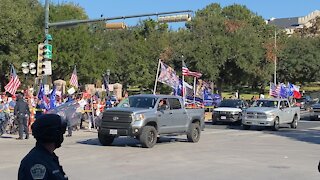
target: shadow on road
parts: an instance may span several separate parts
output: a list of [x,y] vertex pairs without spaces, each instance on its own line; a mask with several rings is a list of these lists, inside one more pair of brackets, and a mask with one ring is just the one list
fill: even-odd
[[[118,137],[120,138],[115,138],[115,139],[111,146],[116,147],[132,147],[141,148],[141,145],[138,139],[127,137]],[[187,142],[187,140],[182,138],[179,138],[175,136],[172,137],[168,136],[163,136],[158,140],[156,145],[163,144],[165,144],[177,142]],[[80,144],[99,146],[102,146],[99,141],[98,138],[94,138],[86,140],[78,141],[76,142]]]
[[276,132],[268,130],[263,131],[264,133],[276,135],[284,137],[287,137],[294,140],[301,141],[314,144],[320,144],[320,130],[310,129],[298,130],[300,129],[294,130],[296,129],[280,129],[280,130]]

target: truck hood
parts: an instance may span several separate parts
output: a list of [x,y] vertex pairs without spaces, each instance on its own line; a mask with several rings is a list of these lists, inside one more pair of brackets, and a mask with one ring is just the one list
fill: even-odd
[[239,108],[225,107],[217,107],[219,108],[215,108],[214,111],[225,112],[239,112],[243,111]]
[[265,113],[269,113],[277,110],[277,108],[265,107],[251,107],[247,109],[246,108],[246,112],[256,112]]
[[151,109],[136,108],[130,108],[132,107],[125,108],[119,107],[116,107],[108,109],[104,112],[116,112],[114,111],[120,112],[118,111],[125,112],[139,113],[143,113],[151,111],[149,110]]

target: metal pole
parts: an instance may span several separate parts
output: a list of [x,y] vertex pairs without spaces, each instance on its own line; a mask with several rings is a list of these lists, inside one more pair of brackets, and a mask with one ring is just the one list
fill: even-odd
[[157,86],[158,76],[160,68],[160,65],[161,59],[159,59],[158,64],[158,66],[156,76],[155,83],[154,87],[153,94],[156,94],[156,90]]
[[[183,105],[185,105],[185,88],[184,85],[185,87],[184,82],[184,76],[182,71],[182,91]],[[182,65],[183,67],[184,56],[183,55],[181,56],[182,60]]]
[[[48,44],[48,42],[47,38],[46,38],[49,33],[49,0],[45,0],[45,19],[44,23],[45,27],[45,39],[44,43],[47,44]],[[42,81],[43,79],[43,83],[46,84],[47,84],[47,77],[48,76],[44,75]]]
[[122,19],[135,18],[139,17],[152,16],[156,16],[169,14],[186,13],[190,13],[193,11],[189,10],[184,10],[182,11],[175,11],[169,12],[153,13],[145,14],[135,15],[125,16],[121,16],[106,18],[102,18],[87,20],[79,20],[67,21],[61,22],[49,23],[48,26],[51,27],[55,27],[72,26],[80,24],[83,24],[97,22],[113,20]]
[[195,105],[195,101],[196,91],[196,77],[194,77],[194,95],[193,102]]
[[274,83],[276,86],[277,82],[277,77],[276,79],[277,73],[276,75],[277,71],[277,43],[276,45],[277,41],[277,37],[276,30],[275,28],[274,41],[275,39],[274,46],[275,50],[274,55]]

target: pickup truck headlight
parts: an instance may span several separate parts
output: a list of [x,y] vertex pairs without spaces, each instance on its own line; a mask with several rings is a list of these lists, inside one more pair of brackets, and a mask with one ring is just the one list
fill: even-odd
[[273,113],[268,113],[270,114],[266,114],[271,118],[272,118],[272,119],[276,117],[277,116]]
[[145,115],[143,114],[134,114],[136,115],[132,115],[133,121],[133,122],[137,121],[141,121],[141,120],[145,119]]

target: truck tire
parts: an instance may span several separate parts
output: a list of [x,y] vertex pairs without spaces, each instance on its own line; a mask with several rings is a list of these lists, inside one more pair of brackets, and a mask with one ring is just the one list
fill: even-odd
[[212,121],[212,125],[216,125],[217,123],[217,119],[216,121],[213,117]]
[[142,146],[142,147],[147,148],[151,148],[156,144],[157,140],[157,134],[158,134],[156,129],[154,128],[156,127],[150,126],[144,126],[142,130],[139,139]]
[[274,131],[278,131],[279,130],[280,122],[278,117],[276,117],[274,121],[274,125],[272,127],[273,132]]
[[248,125],[242,124],[242,128],[245,130],[249,130],[251,127],[252,126]]
[[102,133],[98,133],[98,138],[100,143],[104,146],[108,146],[112,144],[115,138],[115,136],[100,134]]
[[296,129],[298,125],[298,117],[295,115],[291,124],[290,125],[291,128]]
[[192,142],[195,143],[199,141],[201,132],[200,127],[198,123],[192,123],[190,126],[190,128],[187,134],[187,136],[188,142]]

